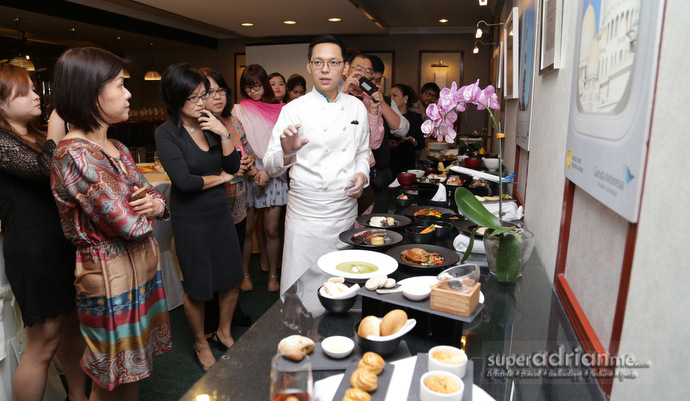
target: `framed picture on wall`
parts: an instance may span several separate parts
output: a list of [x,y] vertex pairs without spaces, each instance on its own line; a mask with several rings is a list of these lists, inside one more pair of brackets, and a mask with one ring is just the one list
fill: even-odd
[[541,75],[550,71],[560,68],[561,60],[562,11],[563,5],[563,0],[540,0],[540,18],[541,24],[540,35],[541,39],[540,52],[540,63],[539,74]]
[[520,9],[514,6],[505,23],[503,31],[504,53],[504,98],[509,99],[517,99],[518,77],[518,64],[519,56],[518,52],[519,48],[519,23],[517,17]]
[[383,94],[388,95],[390,94],[391,85],[395,84],[394,79],[394,59],[395,51],[363,51],[364,54],[369,55],[373,55],[379,57],[383,61],[384,67],[384,72],[381,83],[383,90]]
[[660,46],[664,1],[621,0],[591,1],[580,0],[578,13],[572,84],[565,165],[565,176],[586,192],[630,222],[637,223],[645,168]]
[[464,65],[463,52],[459,50],[455,51],[425,51],[423,50],[419,52],[419,81],[417,87],[418,88],[428,82],[434,82],[441,88],[450,87],[453,81],[457,83],[458,88],[463,85],[463,79]]
[[517,133],[516,144],[520,147],[526,150],[530,150],[530,131],[532,112],[532,95],[534,83],[535,70],[536,46],[537,19],[536,0],[522,0],[519,15],[519,29],[520,33],[519,40],[518,85],[518,102]]

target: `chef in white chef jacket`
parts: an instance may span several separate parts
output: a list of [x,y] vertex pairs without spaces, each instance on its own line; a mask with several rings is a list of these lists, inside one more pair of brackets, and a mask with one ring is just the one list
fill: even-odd
[[360,100],[339,90],[340,79],[350,66],[346,61],[347,51],[343,41],[331,35],[323,35],[314,39],[309,46],[307,69],[314,81],[314,87],[312,91],[284,106],[276,123],[264,159],[265,170],[271,177],[278,176],[290,168],[290,187],[287,203],[280,292],[281,296],[315,262],[336,239],[341,232],[353,227],[357,214],[357,199],[368,184],[370,154],[369,143],[368,111]]

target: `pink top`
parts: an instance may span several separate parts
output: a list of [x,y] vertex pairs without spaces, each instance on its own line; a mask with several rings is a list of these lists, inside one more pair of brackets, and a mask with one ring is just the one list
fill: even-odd
[[245,130],[248,141],[256,156],[263,160],[271,135],[272,131],[282,108],[286,104],[272,104],[250,99],[244,99],[233,107],[232,113],[241,123]]

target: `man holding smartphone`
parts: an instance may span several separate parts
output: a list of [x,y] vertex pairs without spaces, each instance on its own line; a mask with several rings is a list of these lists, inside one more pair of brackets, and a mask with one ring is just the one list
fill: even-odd
[[307,68],[314,82],[314,89],[305,95],[292,101],[284,106],[276,123],[264,159],[265,171],[271,176],[277,176],[290,169],[290,189],[288,194],[285,224],[285,234],[280,291],[281,295],[336,241],[339,233],[353,227],[357,213],[357,200],[369,182],[370,159],[369,140],[369,123],[373,118],[361,101],[341,92],[340,81],[349,68],[349,64],[346,60],[347,49],[341,40],[331,35],[323,35],[314,39],[309,46]]

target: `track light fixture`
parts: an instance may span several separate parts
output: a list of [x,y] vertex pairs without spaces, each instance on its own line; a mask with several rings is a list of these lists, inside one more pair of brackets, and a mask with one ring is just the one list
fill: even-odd
[[494,26],[498,26],[503,25],[500,23],[490,24],[483,20],[480,20],[476,25],[477,29],[475,37],[478,39],[482,37],[483,33],[483,32],[480,27],[479,27],[482,23],[488,27]]
[[495,45],[495,43],[493,42],[485,43],[480,40],[476,40],[475,43],[475,45],[473,50],[473,54],[477,54],[479,51],[478,45],[480,44],[483,45]]

